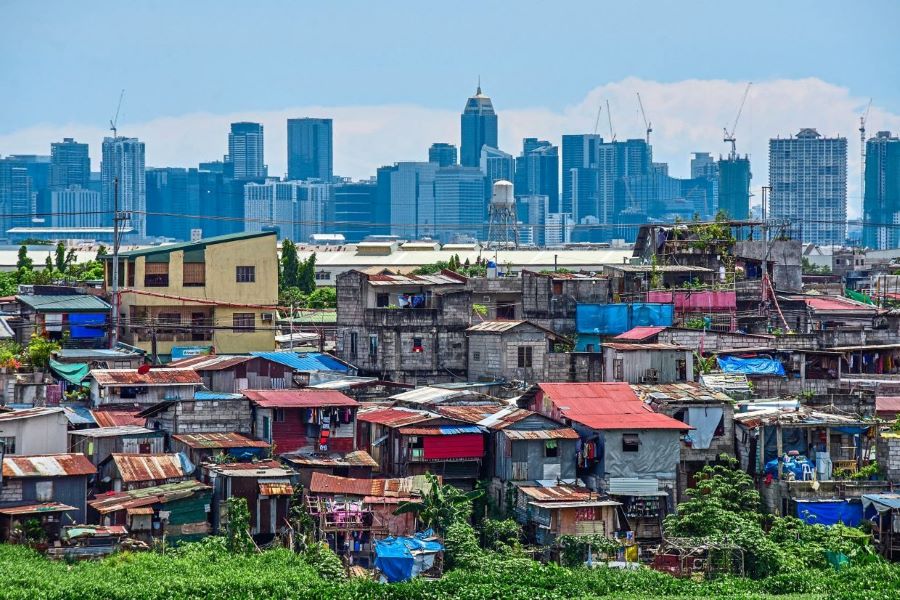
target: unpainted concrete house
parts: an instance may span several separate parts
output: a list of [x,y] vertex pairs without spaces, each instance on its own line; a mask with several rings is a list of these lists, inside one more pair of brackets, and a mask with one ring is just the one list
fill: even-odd
[[177,434],[228,433],[234,432],[249,435],[252,430],[252,420],[250,403],[244,395],[210,392],[197,392],[192,399],[184,399],[166,400],[147,408],[138,414],[140,418],[145,418],[148,428],[162,431],[171,436]]
[[610,342],[602,345],[604,363],[603,380],[608,382],[649,383],[668,383],[691,380],[693,376],[693,353],[691,349],[662,343],[648,344],[638,344]]
[[421,276],[371,275],[358,271],[349,271],[337,277],[337,327],[336,354],[341,360],[357,365],[360,375],[372,375],[393,381],[423,384],[450,380],[455,376],[465,376],[467,359],[465,331],[471,323],[472,307],[472,293],[466,285],[466,279],[452,272]]
[[90,382],[90,392],[92,405],[96,407],[104,405],[133,403],[147,406],[156,404],[164,400],[191,399],[202,384],[201,378],[195,371],[188,369],[154,368],[144,373],[128,369],[98,369],[90,371],[88,378]]
[[557,378],[550,376],[548,355],[566,343],[566,339],[545,328],[527,321],[485,321],[468,328],[468,381],[487,381],[498,380],[532,382]]
[[523,270],[521,277],[522,286],[523,318],[563,335],[573,335],[576,331],[576,308],[579,303],[604,304],[608,302],[609,290],[608,278],[577,273],[547,272],[536,272]]

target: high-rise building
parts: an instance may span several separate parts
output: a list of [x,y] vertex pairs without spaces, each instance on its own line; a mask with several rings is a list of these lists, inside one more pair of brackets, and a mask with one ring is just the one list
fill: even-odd
[[119,212],[125,212],[127,217],[124,226],[133,228],[135,235],[141,238],[146,237],[146,208],[145,151],[144,143],[135,138],[117,137],[105,137],[102,145],[101,182],[102,186],[101,197],[104,213],[104,226],[112,226],[112,219],[117,193]]
[[515,179],[515,192],[517,196],[529,196],[542,195],[547,197],[549,201],[549,212],[559,212],[559,157],[558,148],[549,142],[535,138],[524,138],[523,143],[523,150],[521,155],[516,158]]
[[486,145],[494,148],[498,148],[498,121],[490,98],[484,95],[479,84],[475,95],[469,98],[461,116],[461,150],[460,165],[468,167],[480,167],[481,148]]
[[267,170],[264,160],[264,129],[261,124],[250,122],[231,123],[231,130],[228,137],[228,154],[226,162],[231,163],[233,170],[233,178],[241,180],[248,180],[266,178]]
[[343,234],[347,242],[353,243],[361,241],[370,235],[382,233],[381,229],[375,225],[377,218],[376,214],[378,205],[377,198],[378,187],[375,180],[354,182],[348,180],[333,184],[332,192],[332,199],[326,220],[330,222],[329,231]]
[[438,164],[427,162],[401,162],[389,167],[383,167],[378,170],[377,214],[376,223],[390,224],[389,234],[412,240],[435,235],[435,212],[434,181],[438,168]]
[[103,223],[102,206],[100,193],[89,189],[72,186],[67,188],[52,189],[49,193],[50,202],[47,211],[51,213],[50,218],[44,221],[54,228],[86,228],[101,227]]
[[76,142],[73,138],[64,138],[62,142],[51,143],[51,150],[50,185],[55,188],[65,188],[71,186],[78,186],[85,189],[89,188],[90,178],[90,161],[88,144]]
[[428,162],[435,163],[440,167],[445,167],[457,165],[457,147],[452,144],[439,142],[431,145],[428,154]]
[[718,183],[717,187],[718,203],[718,210],[723,211],[729,218],[740,220],[750,218],[750,187],[751,177],[750,162],[747,156],[742,157],[736,156],[718,160]]
[[480,169],[484,176],[484,202],[486,211],[492,194],[492,187],[495,182],[503,180],[513,183],[515,176],[515,160],[513,156],[496,148],[489,146],[483,146],[481,150],[480,163]]
[[327,183],[298,181],[267,181],[263,183],[248,182],[244,187],[245,209],[245,230],[249,232],[268,230],[277,231],[280,239],[291,239],[305,242],[312,234],[321,232],[325,219],[326,209],[330,200],[331,184]]
[[690,162],[691,176],[692,179],[703,177],[710,179],[716,179],[718,174],[717,168],[717,163],[713,158],[709,152],[694,152]]
[[864,246],[874,249],[890,249],[900,247],[900,139],[887,131],[879,131],[874,138],[870,138],[866,143],[865,180],[863,211],[863,231],[862,242]]
[[458,235],[480,238],[483,234],[485,213],[484,192],[484,176],[481,170],[477,168],[460,166],[452,166],[438,169],[434,178],[434,198],[436,234],[442,242],[448,242]]
[[549,197],[542,195],[520,195],[516,194],[516,214],[518,221],[519,241],[520,245],[546,246],[546,229],[547,217],[550,212],[549,207]]
[[29,217],[32,213],[31,207],[33,202],[32,181],[26,168],[9,159],[0,159],[0,238],[7,238],[7,231],[14,227],[29,226]]
[[314,179],[330,183],[333,176],[333,121],[329,118],[297,118],[288,120],[287,124],[288,146],[288,154],[287,159],[289,180],[303,180]]
[[771,218],[788,223],[792,228],[791,233],[806,243],[822,245],[840,245],[845,242],[847,209],[847,138],[824,138],[813,128],[803,128],[795,137],[770,139],[769,146],[769,174]]

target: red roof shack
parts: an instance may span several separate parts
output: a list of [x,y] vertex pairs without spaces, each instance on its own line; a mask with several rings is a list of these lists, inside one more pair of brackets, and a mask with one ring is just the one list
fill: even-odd
[[585,480],[592,488],[627,495],[646,493],[652,496],[673,488],[680,463],[680,435],[691,427],[668,416],[656,413],[640,399],[627,383],[541,383],[534,386],[520,398],[519,405],[571,425],[578,433],[582,441],[581,448],[576,457],[579,477]]
[[251,402],[253,409],[253,431],[256,438],[274,444],[274,452],[280,454],[300,451],[311,452],[346,453],[355,450],[356,413],[359,405],[356,401],[340,392],[331,390],[294,389],[290,390],[247,390],[243,393]]

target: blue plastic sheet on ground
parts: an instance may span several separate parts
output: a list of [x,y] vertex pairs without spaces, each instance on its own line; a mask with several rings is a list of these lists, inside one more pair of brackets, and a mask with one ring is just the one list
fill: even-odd
[[387,581],[391,583],[409,580],[418,574],[417,562],[420,566],[423,561],[418,561],[412,552],[434,554],[444,549],[441,543],[430,538],[434,535],[430,529],[426,531],[418,533],[413,537],[389,537],[375,542],[375,565],[381,572]]
[[861,523],[863,518],[862,504],[858,502],[844,501],[838,500],[821,502],[807,501],[797,501],[797,517],[809,524],[818,524],[828,526],[840,523],[848,526],[855,527]]
[[752,375],[767,375],[786,376],[783,365],[779,361],[769,358],[741,358],[730,356],[720,356],[717,360],[720,369],[726,373],[738,373]]

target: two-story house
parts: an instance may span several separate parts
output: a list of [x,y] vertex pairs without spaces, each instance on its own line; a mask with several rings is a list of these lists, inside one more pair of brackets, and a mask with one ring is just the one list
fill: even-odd
[[[172,356],[173,348],[202,346],[223,353],[245,354],[254,351],[275,350],[275,312],[278,290],[278,258],[274,231],[225,235],[192,242],[145,248],[120,253],[119,282],[121,297],[119,320],[122,341],[151,353],[155,349],[158,357]],[[108,291],[111,287],[111,257],[107,256],[105,282]]]

